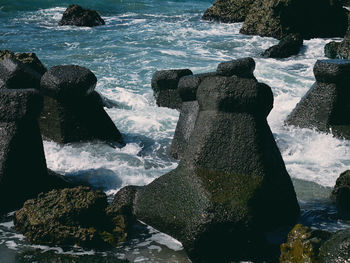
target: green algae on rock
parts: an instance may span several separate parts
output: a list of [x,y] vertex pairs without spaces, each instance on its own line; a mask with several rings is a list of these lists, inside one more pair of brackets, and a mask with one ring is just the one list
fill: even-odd
[[45,194],[40,194],[37,198],[26,201],[22,209],[18,210],[15,214],[14,224],[16,229],[25,235],[30,242],[36,244],[50,245],[69,246],[77,245],[84,247],[97,248],[115,246],[120,242],[124,240],[126,236],[125,231],[126,226],[121,215],[119,215],[118,219],[108,216],[106,210],[108,205],[106,195],[100,191],[94,191],[87,187],[80,186],[75,188],[51,191]]
[[328,232],[319,230],[313,230],[306,226],[300,225],[302,224],[297,224],[290,232],[287,239],[286,243],[281,245],[281,250],[280,263],[294,263],[298,262],[309,263],[320,263],[319,250],[320,246],[332,235]]

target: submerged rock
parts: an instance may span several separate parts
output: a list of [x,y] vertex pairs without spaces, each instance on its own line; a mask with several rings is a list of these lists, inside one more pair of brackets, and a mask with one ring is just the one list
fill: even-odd
[[297,55],[299,52],[303,44],[303,39],[300,34],[290,34],[285,37],[282,38],[278,44],[271,47],[266,50],[265,50],[263,55],[264,57],[273,58],[285,58],[289,57],[293,55]]
[[245,18],[249,11],[252,4],[255,0],[215,0],[212,6],[206,10],[202,18],[205,20],[209,20],[218,21],[226,23],[243,22]]
[[43,136],[56,142],[61,143],[84,141],[97,139],[107,141],[115,142],[123,145],[123,141],[122,136],[119,131],[103,108],[100,95],[94,91],[97,80],[94,74],[86,68],[74,65],[66,65],[64,66],[56,66],[49,69],[43,76],[41,80],[41,89],[44,95],[44,108],[43,113],[40,118],[40,126]]
[[199,111],[196,123],[183,157],[176,169],[158,178],[148,185],[137,189],[132,204],[137,218],[161,231],[173,236],[180,241],[194,262],[227,262],[244,259],[260,259],[266,252],[264,232],[283,225],[294,224],[299,212],[299,208],[293,186],[266,120],[266,118],[272,107],[273,97],[270,87],[257,81],[253,78],[242,78],[234,75],[230,77],[224,76],[210,76],[205,78],[198,87],[197,96]]
[[325,231],[318,230],[314,230],[300,224],[298,224],[289,232],[287,242],[281,245],[281,254],[279,262],[282,263],[294,263],[298,262],[319,263],[320,258],[319,255],[319,250],[321,246],[331,235],[331,234]]
[[314,74],[316,79],[316,83],[311,88],[304,96],[289,116],[287,117],[286,124],[298,126],[304,128],[315,128],[321,131],[330,132],[339,137],[350,138],[350,109],[349,105],[350,91],[348,84],[350,80],[350,60],[318,60],[314,67]]
[[180,79],[185,76],[194,74],[188,69],[175,69],[173,70],[162,70],[155,72],[152,78],[152,87],[156,101],[156,104],[161,107],[166,107],[174,109],[180,109],[182,102],[180,97],[177,91],[178,84]]
[[16,208],[24,203],[24,201],[35,196],[40,192],[49,190],[53,187],[58,187],[65,186],[67,182],[52,173],[48,174],[46,164],[41,136],[37,119],[39,117],[42,107],[42,97],[37,90],[29,89],[14,89],[10,90],[6,89],[0,89],[0,214]]
[[341,217],[348,219],[350,219],[350,170],[348,170],[342,173],[341,173],[337,180],[331,195],[331,199],[336,203],[337,209],[338,212]]
[[347,17],[346,10],[342,8],[342,4],[338,1],[324,0],[312,0],[308,1],[298,0],[256,0],[252,4],[241,29],[240,33],[251,35],[256,35],[272,37],[280,39],[291,33],[300,33],[304,39],[324,37],[343,37],[346,31],[347,25]]
[[76,245],[84,247],[95,248],[114,246],[125,239],[126,235],[125,230],[126,226],[123,220],[123,216],[117,219],[113,217],[108,216],[106,210],[108,205],[106,195],[101,191],[94,191],[87,187],[81,187],[51,191],[45,194],[40,194],[37,198],[26,201],[22,209],[18,210],[15,214],[14,222],[16,230],[24,234],[31,243],[47,245],[70,246]]
[[60,26],[67,25],[81,26],[92,27],[96,26],[105,25],[105,22],[97,12],[93,10],[85,9],[78,5],[74,4],[68,7],[63,14],[61,21],[59,23]]

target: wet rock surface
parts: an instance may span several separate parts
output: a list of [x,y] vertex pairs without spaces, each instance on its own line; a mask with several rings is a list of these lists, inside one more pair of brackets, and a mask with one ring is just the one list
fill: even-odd
[[340,43],[341,42],[331,41],[325,45],[324,50],[325,56],[329,58],[334,59],[338,57],[338,50]]
[[290,34],[283,38],[282,38],[278,44],[271,47],[266,50],[265,50],[263,55],[264,57],[273,58],[285,58],[289,57],[293,55],[297,55],[299,52],[303,44],[303,40],[300,34]]
[[73,4],[75,5],[70,5],[65,11],[63,14],[61,21],[59,23],[60,26],[67,25],[81,26],[92,27],[96,26],[105,25],[104,21],[101,17],[96,11],[82,8],[81,6],[77,5]]
[[60,254],[50,251],[45,252],[39,250],[35,251],[27,251],[22,253],[17,256],[15,262],[18,263],[34,263],[32,262],[41,263],[97,263],[126,263],[130,261],[126,260],[120,259],[116,256],[107,255],[80,255]]
[[331,233],[324,231],[318,230],[314,230],[300,224],[297,224],[289,233],[286,243],[281,245],[281,254],[279,262],[282,263],[288,263],[303,262],[316,263],[320,262],[319,250],[321,246],[331,235]]
[[337,180],[331,195],[331,200],[335,202],[337,207],[337,210],[339,214],[342,218],[350,219],[350,170],[348,170],[342,173],[341,173]]
[[244,34],[266,36],[280,39],[291,33],[300,33],[304,39],[320,37],[344,37],[347,27],[347,17],[346,10],[342,8],[342,4],[338,1],[322,0],[323,1],[315,0],[310,1],[294,0],[255,0],[251,6],[240,32]]
[[101,140],[119,144],[120,146],[124,145],[121,133],[119,131],[103,108],[103,102],[100,95],[94,90],[97,80],[94,74],[86,68],[74,65],[67,65],[63,66],[56,66],[49,69],[43,76],[41,80],[41,89],[44,95],[44,106],[43,113],[40,118],[40,125],[41,131],[44,137],[59,143],[63,143],[94,140]]
[[255,0],[215,0],[212,6],[205,11],[202,18],[205,20],[210,20],[224,22],[224,23],[243,22],[249,11],[252,4]]
[[286,123],[290,125],[298,126],[304,128],[315,128],[321,131],[330,132],[339,137],[350,138],[350,121],[348,117],[350,113],[349,100],[350,94],[350,90],[348,87],[350,76],[350,60],[318,60],[314,67],[314,71],[316,82],[300,101],[292,112],[287,118]]
[[350,229],[345,229],[347,230],[341,230],[332,235],[325,243],[321,246],[319,254],[320,254],[320,263],[333,263],[348,262],[350,259]]
[[180,97],[177,91],[178,84],[180,79],[185,76],[194,74],[188,69],[175,69],[173,70],[162,70],[155,72],[152,78],[152,87],[156,101],[156,104],[161,107],[166,107],[174,109],[180,109],[182,102]]
[[126,227],[124,219],[122,215],[117,218],[106,211],[108,205],[106,195],[101,191],[94,191],[87,187],[80,187],[58,190],[53,190],[45,194],[40,194],[37,198],[26,201],[22,208],[15,213],[14,223],[16,230],[24,234],[31,243],[55,246],[71,246],[76,245],[91,248],[101,248],[115,246],[125,239],[126,235],[125,231]]
[[183,158],[176,169],[156,179],[152,183],[137,190],[133,202],[134,212],[137,218],[163,232],[171,235],[181,241],[193,262],[227,262],[231,260],[260,259],[267,249],[263,232],[283,225],[294,224],[299,212],[299,208],[291,181],[266,120],[268,114],[272,107],[273,99],[271,88],[251,78],[243,78],[235,76],[212,76],[204,79],[198,87],[197,96],[199,111],[196,123]]

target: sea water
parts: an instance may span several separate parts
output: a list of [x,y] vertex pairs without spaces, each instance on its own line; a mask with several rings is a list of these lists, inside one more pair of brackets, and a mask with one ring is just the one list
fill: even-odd
[[[214,71],[220,62],[249,56],[256,60],[255,76],[258,80],[271,86],[274,96],[274,107],[268,117],[268,121],[284,159],[288,171],[293,180],[303,210],[301,221],[312,226],[333,231],[346,226],[346,222],[337,220],[334,208],[327,201],[330,190],[339,174],[350,167],[350,142],[313,130],[284,126],[284,120],[314,82],[313,66],[317,59],[324,59],[323,46],[332,39],[313,39],[305,41],[300,54],[286,59],[267,59],[260,56],[266,48],[277,43],[276,39],[238,34],[242,23],[232,24],[213,23],[201,20],[201,15],[212,4],[213,0],[121,0],[77,1],[39,0],[35,1],[21,0],[0,0],[0,49],[7,49],[17,52],[35,52],[42,62],[49,68],[56,65],[75,64],[89,68],[98,78],[96,90],[116,103],[117,107],[106,110],[124,137],[127,145],[121,149],[115,149],[101,142],[76,143],[63,146],[49,141],[43,141],[48,168],[79,181],[87,182],[111,195],[125,185],[144,185],[176,167],[178,163],[169,157],[168,152],[179,115],[178,111],[156,106],[151,87],[151,77],[156,70],[176,68],[189,68],[195,73]],[[147,226],[139,226],[128,242],[114,252],[121,258],[127,258],[133,262],[189,262],[179,242]],[[37,247],[29,246],[23,237],[14,232],[11,218],[0,223],[0,258],[12,263],[16,261],[16,255],[25,249],[55,250],[59,254],[60,248]],[[74,3],[80,4],[84,7],[97,10],[106,22],[105,26],[90,28],[84,27],[58,26],[58,22],[67,6]],[[70,253],[96,253],[75,249]]]

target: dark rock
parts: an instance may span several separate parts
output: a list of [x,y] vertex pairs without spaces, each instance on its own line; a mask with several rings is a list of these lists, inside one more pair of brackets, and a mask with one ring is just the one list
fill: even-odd
[[179,94],[182,101],[182,105],[180,110],[180,114],[172,142],[170,150],[170,154],[173,158],[177,159],[181,159],[186,148],[191,134],[194,128],[196,119],[197,119],[199,108],[196,98],[197,89],[204,78],[211,76],[215,76],[217,72],[209,72],[211,73],[206,73],[186,76],[182,77],[179,82],[177,90]]
[[233,260],[247,260],[261,259],[266,252],[264,232],[285,225],[294,224],[299,212],[299,208],[294,189],[275,141],[266,120],[273,103],[273,96],[270,87],[251,78],[212,76],[202,80],[197,92],[199,111],[195,126],[184,155],[176,169],[158,178],[148,185],[137,190],[133,204],[136,217],[142,221],[178,239],[183,245],[192,261],[197,262],[229,262]]
[[347,230],[341,230],[332,235],[321,247],[320,250],[320,263],[334,263],[349,262],[350,258],[350,229],[345,229]]
[[300,101],[290,115],[287,117],[286,124],[297,126],[304,128],[315,128],[321,131],[330,132],[339,137],[350,138],[350,120],[348,117],[350,114],[350,104],[349,106],[350,90],[348,84],[350,80],[350,60],[318,60],[314,67],[314,71],[316,82]]
[[233,75],[244,78],[252,78],[254,77],[253,73],[255,69],[255,61],[250,57],[246,57],[248,58],[244,58],[220,63],[217,68],[217,74],[223,76],[233,76]]
[[177,91],[179,80],[183,77],[188,75],[192,75],[192,72],[188,69],[175,69],[173,70],[163,70],[155,72],[152,78],[152,87],[156,101],[156,104],[161,107],[166,107],[174,109],[180,109],[182,102]]
[[56,253],[53,251],[43,251],[38,249],[33,251],[29,250],[21,253],[16,256],[16,263],[63,263],[115,263],[126,263],[130,261],[120,259],[115,255],[107,255],[99,254],[95,255],[65,254],[67,253],[62,254]]
[[113,218],[118,218],[118,216],[123,215],[123,217],[125,221],[126,226],[131,226],[136,220],[136,218],[133,211],[133,203],[137,190],[141,188],[138,186],[126,186],[117,192],[115,196],[112,204],[107,210],[107,211],[112,217]]
[[26,201],[22,209],[18,210],[15,214],[14,222],[16,230],[24,234],[31,243],[47,245],[69,246],[78,245],[84,247],[96,248],[114,246],[126,238],[125,225],[122,219],[117,222],[106,214],[107,204],[107,196],[101,191],[94,191],[87,187],[81,187],[59,190],[53,190],[45,194],[40,194],[37,198]]
[[266,50],[265,50],[263,55],[264,57],[275,58],[285,58],[289,57],[293,55],[297,55],[299,52],[303,44],[303,39],[300,34],[290,34],[285,37],[282,38],[278,44],[271,47]]
[[33,70],[40,74],[41,75],[43,75],[47,70],[46,68],[38,58],[35,53],[19,53],[15,54],[14,52],[7,50],[0,50],[0,60],[2,60],[6,58],[14,58],[18,60],[24,64],[28,66]]
[[67,25],[82,26],[91,27],[96,26],[105,25],[105,22],[97,12],[93,10],[85,9],[78,5],[73,4],[68,7],[63,14],[61,21],[59,23],[60,26]]
[[40,81],[41,75],[29,66],[21,62],[13,57],[5,57],[4,59],[0,59],[0,88],[11,89],[40,89]]
[[330,41],[332,42],[327,43],[324,48],[324,52],[326,57],[333,59],[337,58],[338,54],[338,50],[339,48],[340,42]]
[[343,40],[344,41],[338,42],[333,41],[331,42],[326,44],[324,49],[326,57],[333,58],[350,59],[350,15],[349,17],[348,28]]
[[342,8],[342,4],[338,1],[324,0],[312,0],[308,1],[298,0],[256,0],[251,6],[240,32],[244,34],[266,36],[280,39],[291,33],[300,33],[304,39],[324,37],[344,37],[347,26],[347,17],[346,10]]
[[338,213],[341,217],[346,219],[350,219],[350,170],[348,170],[342,173],[341,173],[337,180],[331,195],[331,200],[335,202],[336,204]]
[[47,170],[43,147],[39,127],[37,121],[42,108],[42,96],[36,91],[31,89],[15,90],[0,89],[0,214],[6,212],[19,206],[26,200],[34,196],[48,187],[48,180]]
[[40,119],[40,126],[43,136],[48,139],[61,143],[84,141],[97,139],[107,141],[116,142],[123,145],[122,135],[108,115],[104,110],[100,95],[93,91],[97,80],[94,74],[88,69],[82,67],[71,65],[73,66],[57,66],[49,69],[43,76],[41,80],[41,86],[42,92],[46,95],[44,98],[44,109]]
[[56,172],[49,169],[48,170],[48,177],[47,181],[48,181],[46,189],[43,189],[43,191],[48,191],[53,189],[57,189],[72,188],[77,186],[79,185],[75,183],[70,180],[66,177]]
[[282,263],[309,262],[307,263],[318,263],[320,259],[319,256],[319,250],[321,246],[331,235],[329,232],[318,230],[314,230],[302,225],[298,224],[289,232],[287,242],[281,245],[281,254],[279,262]]
[[205,20],[209,20],[218,21],[226,23],[243,22],[245,18],[249,11],[252,4],[255,0],[215,0],[212,6],[206,10],[202,18]]

